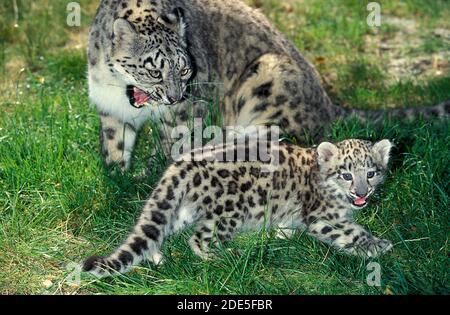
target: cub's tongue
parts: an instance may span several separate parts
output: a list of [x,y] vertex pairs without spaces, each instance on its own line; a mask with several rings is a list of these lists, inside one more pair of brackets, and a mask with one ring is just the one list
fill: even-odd
[[354,204],[360,206],[364,205],[366,202],[366,198],[362,197],[359,198],[355,200],[354,199]]
[[141,105],[147,102],[150,98],[150,97],[148,94],[141,90],[135,87],[133,89],[133,95],[135,103],[135,104],[140,105]]

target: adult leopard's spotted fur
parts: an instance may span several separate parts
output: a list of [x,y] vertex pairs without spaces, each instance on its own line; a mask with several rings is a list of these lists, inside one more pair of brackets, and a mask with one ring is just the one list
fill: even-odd
[[[83,266],[84,270],[102,276],[117,272],[124,272],[144,259],[159,263],[163,257],[160,250],[163,241],[169,236],[189,226],[194,225],[194,233],[189,242],[194,252],[202,258],[210,258],[213,252],[212,245],[231,239],[239,230],[253,230],[271,226],[280,229],[280,235],[289,236],[297,229],[306,229],[309,234],[347,253],[373,257],[389,250],[392,246],[389,241],[375,237],[352,219],[352,212],[367,205],[367,199],[382,180],[388,165],[391,143],[386,139],[374,144],[367,141],[351,139],[334,144],[323,142],[316,148],[303,148],[288,144],[268,143],[273,157],[278,157],[278,163],[272,165],[270,161],[252,160],[247,153],[239,160],[237,150],[242,150],[242,144],[219,145],[195,160],[186,159],[173,163],[165,173],[148,200],[134,229],[123,244],[111,255],[104,257],[95,256],[87,259]],[[267,146],[267,142],[246,142],[249,152],[255,152],[254,146]],[[225,152],[233,152],[227,156],[235,157],[230,161],[222,161]]]
[[[88,53],[89,67],[89,93],[91,101],[97,106],[101,119],[101,134],[102,151],[107,164],[118,163],[124,170],[129,167],[137,132],[148,118],[157,119],[162,122],[160,131],[165,151],[169,153],[171,128],[175,125],[185,124],[190,117],[201,117],[205,115],[204,100],[219,102],[225,126],[274,125],[280,126],[284,133],[296,136],[301,143],[306,133],[316,141],[320,140],[331,123],[339,118],[354,115],[362,119],[376,120],[383,117],[384,111],[369,112],[343,108],[333,105],[321,84],[314,68],[286,38],[259,12],[236,0],[102,0],[90,32]],[[450,102],[435,107],[389,111],[390,116],[413,117],[422,114],[426,117],[448,115]]]

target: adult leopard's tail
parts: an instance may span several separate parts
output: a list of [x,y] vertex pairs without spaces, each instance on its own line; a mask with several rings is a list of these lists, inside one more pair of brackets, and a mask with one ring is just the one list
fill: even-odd
[[[157,264],[161,261],[162,257],[160,249],[163,240],[183,227],[183,222],[187,222],[193,220],[193,218],[180,218],[179,210],[179,206],[184,195],[185,186],[174,172],[174,167],[168,169],[158,185],[147,202],[139,219],[133,230],[122,245],[119,246],[113,253],[108,256],[93,256],[87,259],[83,265],[83,270],[100,277],[104,277],[117,273],[122,273],[126,272],[133,266],[140,263],[142,260],[147,259]],[[183,211],[183,216],[191,216],[189,212]]]
[[334,108],[336,116],[341,117],[349,117],[353,116],[364,122],[368,121],[376,123],[380,122],[385,118],[390,118],[388,117],[396,118],[408,121],[412,121],[421,117],[426,119],[450,117],[450,100],[438,105],[427,107],[381,110],[363,110],[339,107],[335,106]]

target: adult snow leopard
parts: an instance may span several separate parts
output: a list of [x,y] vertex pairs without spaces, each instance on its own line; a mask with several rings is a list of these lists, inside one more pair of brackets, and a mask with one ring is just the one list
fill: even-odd
[[[284,133],[296,136],[301,143],[307,133],[315,140],[319,140],[332,122],[338,118],[353,115],[362,118],[380,119],[384,112],[368,112],[342,108],[333,105],[321,84],[314,68],[286,38],[258,11],[237,0],[102,0],[99,7],[89,35],[88,59],[89,93],[90,99],[96,106],[100,114],[102,151],[107,165],[117,163],[124,170],[129,167],[137,132],[150,117],[161,121],[160,133],[165,151],[169,151],[171,128],[176,125],[185,124],[190,117],[204,117],[205,105],[198,99],[211,100],[218,96],[224,124],[229,126],[270,125],[280,126]],[[390,114],[406,117],[415,116],[420,113],[426,116],[448,115],[450,102],[429,108],[391,111]]]

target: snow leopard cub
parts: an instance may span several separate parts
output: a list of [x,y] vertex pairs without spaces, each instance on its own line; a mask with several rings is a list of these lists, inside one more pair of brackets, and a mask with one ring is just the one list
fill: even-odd
[[[283,235],[289,235],[296,229],[306,229],[310,235],[347,253],[369,257],[373,257],[392,249],[392,244],[388,241],[375,237],[352,219],[352,212],[365,206],[368,198],[382,180],[387,167],[392,144],[386,139],[375,143],[362,140],[349,139],[335,144],[324,142],[315,148],[303,148],[290,144],[248,141],[245,145],[244,157],[239,159],[238,151],[244,149],[238,144],[217,146],[199,158],[175,162],[169,167],[148,200],[133,231],[119,248],[107,257],[94,256],[85,261],[83,269],[100,276],[126,271],[144,259],[159,263],[163,257],[160,251],[163,241],[170,235],[192,224],[196,229],[188,242],[195,253],[204,259],[212,257],[212,245],[231,239],[239,230],[256,230],[266,225],[278,228]],[[249,151],[260,148],[266,144],[272,158],[264,161],[260,158],[251,160]]]

